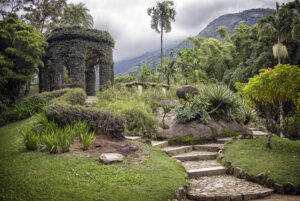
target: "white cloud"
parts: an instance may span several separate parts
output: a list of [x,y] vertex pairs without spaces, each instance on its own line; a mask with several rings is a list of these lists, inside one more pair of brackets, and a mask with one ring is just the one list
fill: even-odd
[[[105,30],[109,31],[115,40],[114,60],[117,61],[141,55],[145,52],[158,49],[160,48],[160,35],[150,28],[150,22],[151,18],[147,14],[147,8],[155,5],[156,0],[73,0],[69,0],[68,3],[77,3],[82,2],[86,5],[94,19],[94,27],[97,29]],[[165,34],[164,40],[164,44],[168,45],[184,39],[189,36],[193,36],[199,33],[209,22],[223,14],[238,12],[248,9],[255,8],[274,8],[276,0],[174,0],[176,12],[177,12],[176,21],[172,23],[172,32]],[[283,0],[279,2],[287,2],[287,0]]]

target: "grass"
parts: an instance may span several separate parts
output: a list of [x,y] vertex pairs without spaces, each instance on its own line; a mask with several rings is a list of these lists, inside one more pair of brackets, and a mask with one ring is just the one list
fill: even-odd
[[272,149],[266,148],[267,138],[265,137],[261,137],[256,139],[235,141],[231,144],[225,144],[225,156],[226,160],[232,162],[233,167],[240,167],[249,174],[256,175],[263,172],[267,173],[268,177],[272,178],[274,182],[281,184],[286,184],[290,182],[296,185],[300,185],[300,141],[292,141],[287,139],[283,139],[278,137],[272,137]]
[[95,154],[80,153],[50,154],[46,152],[27,151],[24,146],[22,135],[17,131],[23,129],[27,126],[32,123],[31,118],[23,121],[14,123],[0,128],[0,200],[23,200],[27,201],[44,200],[63,201],[68,200],[119,201],[163,201],[171,198],[175,190],[180,186],[186,184],[183,167],[160,151],[147,145],[141,145],[148,151],[142,153],[145,160],[138,162],[128,156],[123,163],[108,165],[103,165],[98,162],[99,153]]

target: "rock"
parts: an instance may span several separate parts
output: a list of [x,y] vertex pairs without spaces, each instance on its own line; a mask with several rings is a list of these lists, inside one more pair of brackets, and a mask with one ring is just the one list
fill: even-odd
[[284,193],[289,194],[295,195],[297,193],[297,189],[295,185],[289,182],[287,182],[289,183],[283,186],[284,190]]
[[242,169],[238,167],[235,167],[233,170],[233,174],[235,177],[239,177],[242,173]]
[[271,178],[267,178],[266,183],[266,184],[268,187],[272,187],[274,184],[273,180]]
[[103,153],[105,154],[101,154],[100,158],[99,156],[99,161],[105,164],[109,164],[115,162],[122,162],[124,157],[122,157],[124,156],[118,153]]
[[175,191],[175,198],[179,200],[183,200],[186,196],[187,191],[187,187],[183,186],[180,186],[178,190]]
[[255,177],[255,182],[260,184],[264,184],[266,180],[266,173],[264,172],[259,174]]
[[185,85],[180,87],[179,87],[176,92],[177,96],[180,98],[186,99],[186,94],[199,94],[199,90],[195,87],[190,85]]
[[277,183],[273,183],[275,184],[273,186],[277,193],[282,194],[284,194],[284,190],[283,186]]
[[176,107],[180,105],[180,102],[177,100],[164,100],[160,101],[160,104],[163,105],[168,105],[172,107]]

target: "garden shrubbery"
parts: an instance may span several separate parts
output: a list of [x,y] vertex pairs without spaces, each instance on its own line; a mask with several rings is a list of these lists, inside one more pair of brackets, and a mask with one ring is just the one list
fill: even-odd
[[18,101],[12,105],[7,107],[3,104],[2,106],[0,102],[0,126],[4,125],[8,123],[24,119],[29,117],[37,113],[42,111],[43,107],[47,105],[53,98],[59,97],[66,93],[69,89],[60,89],[62,90],[58,90],[50,92],[46,92],[34,95],[27,98],[22,99]]
[[228,118],[234,121],[241,123],[248,123],[250,119],[255,118],[255,112],[253,109],[245,107],[243,99],[233,92],[226,86],[221,84],[211,84],[202,87],[200,91],[199,95],[193,95],[189,94],[186,100],[181,99],[182,105],[175,109],[176,115],[176,121],[182,123],[190,121],[195,119],[199,119],[201,123],[206,123],[213,117],[219,118],[224,117]]
[[67,125],[63,127],[59,127],[57,124],[52,121],[49,121],[44,113],[40,113],[34,117],[34,122],[31,127],[21,131],[23,136],[25,146],[29,150],[46,150],[51,153],[55,153],[59,151],[63,153],[69,151],[70,146],[74,141],[75,137],[79,137],[83,145],[83,149],[86,150],[93,141],[94,132],[90,128],[86,122],[77,122],[73,125]]
[[122,134],[124,130],[124,122],[122,118],[109,112],[105,112],[94,108],[87,108],[80,105],[83,105],[85,101],[86,97],[85,93],[83,89],[72,89],[66,93],[62,96],[52,100],[48,105],[43,108],[48,119],[55,122],[61,127],[68,125],[73,125],[79,121],[86,121],[87,123],[96,134],[102,134],[117,138],[122,138],[123,136]]

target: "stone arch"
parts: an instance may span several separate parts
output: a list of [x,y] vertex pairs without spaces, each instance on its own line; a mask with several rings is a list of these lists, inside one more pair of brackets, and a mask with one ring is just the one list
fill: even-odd
[[[99,64],[100,90],[105,89],[113,85],[114,75],[113,54],[112,50],[114,46],[114,41],[110,34],[106,31],[102,31],[94,29],[86,29],[76,26],[71,27],[67,27],[55,29],[47,39],[48,45],[44,59],[45,66],[39,68],[39,83],[40,91],[49,91],[66,87],[76,87],[85,88],[87,95],[95,95],[95,80],[96,82],[95,66]],[[70,84],[65,85],[63,75],[65,65],[68,69]]]

